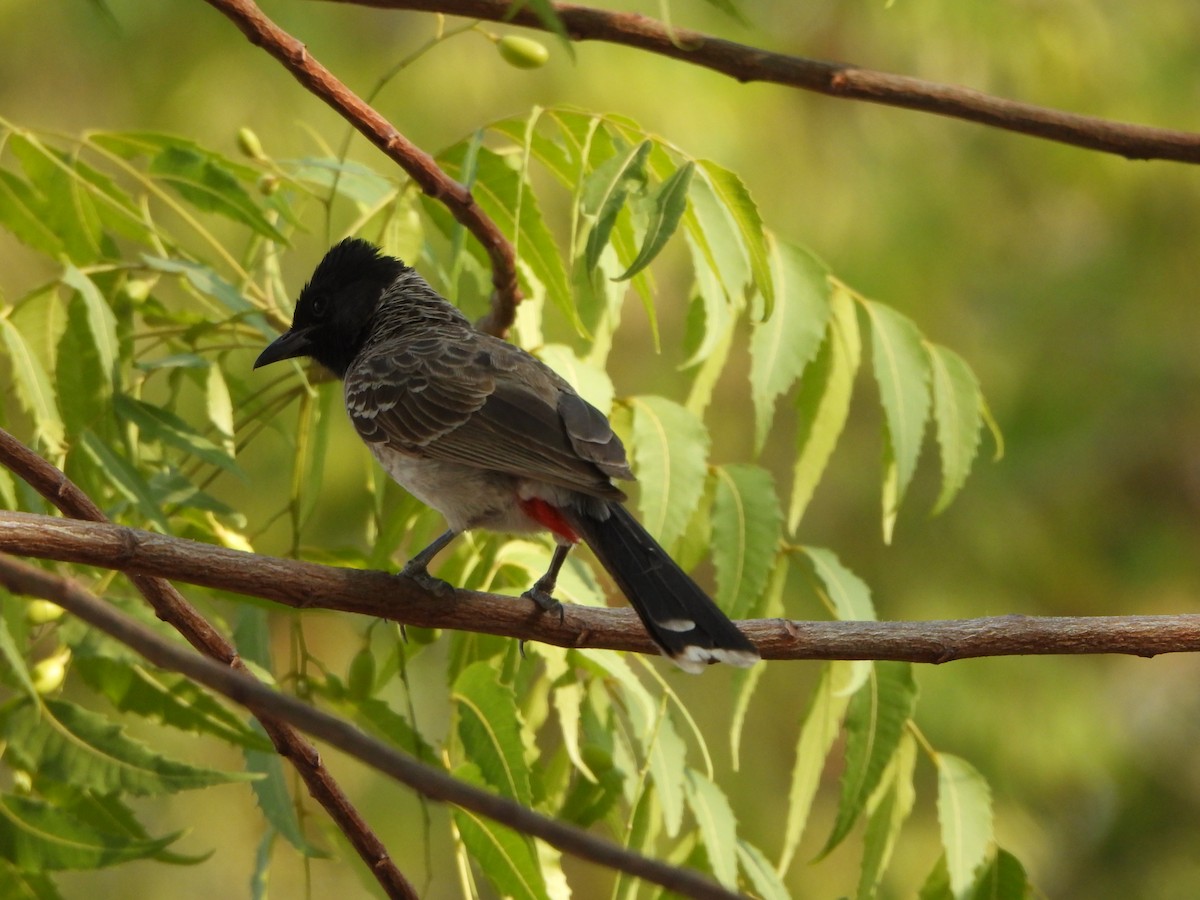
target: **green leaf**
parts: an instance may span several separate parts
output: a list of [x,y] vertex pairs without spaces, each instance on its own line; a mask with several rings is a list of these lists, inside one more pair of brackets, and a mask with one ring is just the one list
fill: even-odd
[[732,220],[745,247],[754,281],[764,300],[763,319],[771,318],[775,302],[775,287],[772,280],[765,231],[759,212],[743,182],[737,175],[709,160],[699,160],[700,170],[711,186],[716,197],[724,206]]
[[198,292],[219,302],[233,313],[233,318],[247,322],[258,330],[266,337],[272,340],[278,337],[278,331],[267,324],[258,307],[245,298],[237,288],[219,275],[209,266],[185,260],[171,259],[143,254],[142,261],[153,270],[183,277]]
[[0,794],[0,856],[19,870],[33,871],[100,868],[132,860],[155,856],[177,838],[178,834],[147,840],[132,839],[122,833],[112,833],[90,826],[71,814],[34,798]]
[[660,396],[645,395],[629,399],[632,412],[633,463],[641,485],[638,501],[643,525],[667,549],[682,534],[703,493],[707,470],[709,435],[702,421],[682,406]]
[[[730,723],[730,742],[732,765],[735,770],[741,770],[741,744],[744,726],[750,703],[766,667],[762,666],[753,666],[747,669],[738,669],[733,673],[734,695],[734,708]],[[751,617],[782,618],[784,614],[783,593],[786,587],[790,565],[788,555],[781,553],[776,556],[768,585],[763,595],[763,602],[756,605],[747,614]]]
[[745,873],[754,889],[756,895],[764,900],[791,900],[792,895],[779,874],[761,850],[743,839],[738,839],[737,854],[741,869]]
[[40,212],[42,223],[62,241],[64,252],[71,260],[91,262],[101,256],[102,229],[95,209],[77,189],[70,164],[63,155],[51,149],[30,133],[12,133],[8,143],[42,201]]
[[637,255],[629,266],[616,280],[621,281],[628,280],[647,266],[659,253],[677,228],[686,208],[688,188],[696,166],[690,160],[679,168],[657,188],[645,195],[640,204],[647,210],[647,221],[645,237]]
[[63,283],[77,292],[84,302],[88,324],[107,387],[111,391],[117,361],[119,354],[116,317],[95,283],[71,263],[65,267],[62,277]]
[[933,399],[933,409],[942,464],[942,486],[933,511],[935,515],[946,508],[964,484],[979,448],[982,419],[983,400],[978,381],[968,364],[955,352],[937,344],[927,343],[925,347],[929,357]]
[[6,860],[0,858],[0,895],[11,900],[62,900],[53,881],[45,874],[41,872],[22,871]]
[[849,671],[850,663],[843,661],[835,661],[824,667],[800,732],[787,803],[787,819],[778,871],[787,872],[804,833],[829,752],[838,735],[841,723],[850,699],[849,695],[836,690],[845,672]]
[[297,160],[287,160],[280,163],[293,179],[328,189],[336,187],[338,193],[365,209],[375,209],[397,190],[397,185],[367,166],[351,160],[341,160],[329,157],[308,157]]
[[202,768],[166,758],[128,737],[122,727],[97,714],[65,701],[48,699],[40,710],[35,704],[24,703],[8,712],[3,721],[3,732],[8,742],[7,752],[20,768],[38,775],[102,793],[123,792],[138,795],[155,795],[248,780],[248,775]]
[[861,359],[861,342],[853,300],[844,289],[835,288],[830,297],[831,313],[826,340],[814,361],[804,373],[797,399],[797,451],[793,468],[793,482],[788,514],[788,532],[795,532],[846,423],[855,378]]
[[[467,810],[455,807],[453,814],[455,825],[470,857],[503,897],[515,900],[541,900],[549,897],[532,840],[528,837]],[[464,778],[464,766],[454,772],[456,777]]]
[[31,185],[6,169],[0,169],[0,223],[18,239],[33,249],[51,258],[60,257],[65,251],[62,240],[46,223],[46,199],[37,194]]
[[586,181],[581,199],[581,210],[594,221],[587,239],[585,251],[585,267],[589,270],[595,268],[604,249],[608,244],[619,214],[631,193],[639,193],[646,188],[646,163],[652,144],[647,139],[623,156],[615,156],[593,172]]
[[1006,850],[998,848],[995,854],[976,881],[969,900],[1025,900],[1035,895],[1024,868],[1018,859]]
[[537,350],[536,355],[570,383],[573,388],[586,400],[606,415],[611,413],[614,395],[614,389],[611,379],[606,371],[577,356],[572,348],[562,344],[545,344]]
[[24,337],[4,311],[0,309],[0,327],[11,365],[13,382],[20,405],[32,417],[35,437],[44,444],[52,455],[61,454],[65,435],[63,422],[55,401],[49,378],[43,364],[26,341]]
[[186,201],[200,210],[217,214],[244,225],[261,235],[281,244],[287,244],[287,239],[267,217],[239,182],[237,173],[247,171],[242,167],[236,167],[218,155],[191,142],[167,139],[152,156],[147,170],[149,174],[168,184]]
[[755,465],[736,464],[715,468],[715,491],[712,511],[713,549],[712,555],[716,571],[718,605],[733,619],[745,618],[762,593],[778,552],[782,517],[772,477],[767,470]]
[[830,293],[827,269],[810,254],[797,247],[773,239],[769,241],[771,272],[777,300],[774,314],[767,320],[755,323],[750,343],[751,362],[750,381],[755,413],[755,454],[761,453],[773,420],[778,396],[790,389],[820,348],[830,314]]
[[939,753],[936,758],[938,773],[938,796],[937,805],[941,836],[951,888],[956,896],[962,896],[974,883],[976,874],[986,860],[994,838],[991,796],[986,780],[976,769],[963,759],[949,754]]
[[485,782],[501,793],[526,806],[533,802],[529,768],[525,758],[521,731],[523,727],[512,688],[499,682],[498,673],[489,662],[481,661],[468,666],[456,679],[451,696],[457,706],[459,735],[468,760],[478,768]]
[[868,814],[857,894],[858,900],[869,900],[874,897],[883,873],[887,867],[900,831],[911,812],[915,801],[913,778],[916,760],[916,740],[907,732],[902,738],[879,790],[868,805]]
[[[38,693],[32,681],[24,656],[20,651],[5,618],[0,615],[0,657],[3,661],[6,669],[14,675],[19,686],[28,696],[33,703],[38,703]],[[8,599],[6,592],[0,592],[0,597]]]
[[[305,856],[315,858],[328,857],[326,853],[309,842],[297,815],[296,808],[287,787],[287,776],[280,756],[277,752],[248,749],[244,752],[247,772],[259,777],[250,784],[256,801],[271,829],[283,837],[299,852]],[[259,724],[256,722],[251,726],[265,736]]]
[[[573,322],[577,322],[577,314],[572,301],[570,285],[560,252],[542,214],[531,185],[521,183],[522,173],[513,169],[506,158],[484,147],[477,149],[471,192],[480,208],[495,221],[507,238],[519,247],[518,272],[527,293],[536,294],[535,285],[543,286],[547,296]],[[463,180],[463,170],[468,161],[469,142],[461,142],[437,159],[450,176]],[[454,230],[436,204],[425,201],[425,208],[436,222],[449,234]],[[472,243],[473,252],[480,253],[482,249]]]
[[532,9],[540,22],[546,29],[557,36],[573,62],[575,58],[574,45],[556,6],[551,0],[518,0],[511,5],[508,15],[513,15],[526,4]]
[[180,418],[167,410],[122,393],[114,396],[114,410],[119,417],[136,424],[142,432],[141,440],[161,441],[205,462],[243,477],[235,461],[225,451],[194,430]]
[[[685,346],[689,355],[681,368],[686,369],[710,359],[721,349],[725,351],[716,362],[718,375],[723,368],[734,326],[743,304],[739,296],[737,304],[731,300],[718,274],[712,270],[693,236],[689,233],[686,237],[696,281],[692,299],[689,305]],[[706,405],[716,378],[710,374],[702,409]],[[698,391],[693,386],[692,395]],[[689,409],[694,404],[689,400]]]
[[886,544],[890,542],[898,510],[915,470],[930,404],[929,390],[930,362],[924,350],[919,330],[910,319],[884,305],[866,300],[863,305],[871,328],[873,370],[879,389],[885,416],[886,431],[883,502],[883,535]]
[[861,621],[874,621],[876,616],[869,588],[864,581],[844,566],[833,552],[825,548],[803,547],[804,552],[812,562],[815,573],[823,585],[836,617],[840,620]]
[[736,820],[727,798],[717,785],[691,768],[687,768],[684,783],[690,807],[699,829],[707,856],[713,872],[718,881],[731,889],[737,886],[737,845]]
[[170,529],[154,492],[134,466],[122,456],[114,452],[104,441],[89,430],[85,430],[78,435],[78,444],[114,488],[137,508],[142,515],[165,533]]
[[846,760],[841,782],[842,789],[836,821],[819,858],[827,855],[845,838],[879,784],[884,772],[897,750],[900,740],[915,705],[916,691],[911,664],[895,662],[875,662],[868,680],[851,698],[846,718]]
[[66,434],[77,435],[109,418],[109,401],[112,389],[112,375],[104,371],[88,319],[88,311],[82,299],[74,299],[68,306],[67,323],[56,349],[55,387]]
[[750,259],[733,217],[707,177],[694,177],[689,185],[689,206],[684,218],[689,241],[695,248],[694,260],[697,256],[705,264],[693,263],[699,278],[701,272],[711,273],[725,295],[726,304],[740,309],[751,276]]
[[89,686],[107,698],[117,710],[160,722],[166,725],[196,734],[209,734],[233,744],[269,752],[272,746],[262,735],[247,726],[240,717],[216,701],[189,679],[169,673],[151,671],[136,661],[134,657],[109,646],[104,647],[105,655],[99,655],[99,647],[88,650],[76,647],[72,668]]
[[206,408],[209,420],[218,430],[221,441],[221,447],[229,457],[234,457],[236,449],[234,438],[235,427],[232,400],[229,390],[219,365],[213,364],[208,367],[205,386]]

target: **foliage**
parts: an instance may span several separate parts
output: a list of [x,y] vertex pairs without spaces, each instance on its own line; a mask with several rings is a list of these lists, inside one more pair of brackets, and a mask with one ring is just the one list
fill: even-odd
[[[815,254],[768,229],[740,177],[621,118],[566,108],[537,108],[484,128],[437,156],[445,170],[465,184],[516,247],[524,302],[515,335],[615,417],[640,480],[638,510],[650,529],[690,567],[711,551],[717,600],[735,617],[806,614],[792,598],[788,573],[804,573],[836,618],[874,618],[869,589],[827,549],[799,545],[798,527],[842,433],[867,346],[886,438],[881,481],[883,535],[890,539],[923,445],[935,448],[941,461],[940,511],[964,485],[987,416],[977,379],[960,355],[925,338],[915,321],[843,284]],[[402,179],[330,156],[274,160],[246,135],[249,161],[236,161],[193,141],[157,133],[91,132],[69,140],[4,123],[0,164],[0,224],[53,266],[54,278],[0,308],[13,401],[3,408],[5,425],[30,436],[116,519],[241,548],[257,546],[274,520],[286,521],[291,553],[381,567],[437,525],[433,516],[371,475],[340,513],[363,537],[358,547],[318,547],[327,450],[341,426],[336,387],[316,371],[247,375],[245,362],[290,318],[281,264],[293,236],[322,213],[415,263],[444,292],[468,304],[488,293],[487,257],[443,208]],[[995,846],[987,786],[968,762],[932,749],[914,724],[918,693],[908,664],[835,663],[825,667],[798,733],[783,840],[756,847],[739,830],[735,803],[714,760],[722,752],[653,663],[604,651],[565,651],[465,633],[391,640],[369,624],[350,664],[311,655],[293,618],[293,658],[276,663],[267,648],[274,615],[247,604],[235,609],[237,642],[245,658],[394,743],[459,777],[652,854],[701,865],[729,887],[780,897],[836,737],[845,731],[840,800],[823,855],[865,820],[859,897],[874,895],[911,809],[919,748],[936,768],[944,860],[930,860],[929,895],[1023,897],[1029,889],[1017,862]],[[7,767],[19,789],[0,799],[0,879],[23,881],[32,896],[51,895],[47,873],[145,858],[188,863],[166,850],[174,836],[148,837],[125,802],[132,797],[250,777],[268,828],[308,855],[322,852],[301,824],[281,766],[242,716],[67,622],[29,623],[22,604],[6,596],[0,638],[8,700],[0,710]],[[687,390],[620,396],[607,373],[627,297],[636,297],[656,324],[655,261],[668,252],[688,260],[694,276],[684,337]],[[559,896],[562,863],[522,834],[458,811],[450,824],[465,880],[488,879],[503,896]],[[722,425],[714,387],[733,370],[734,350],[746,354],[756,454],[775,436],[796,448],[789,472],[713,456],[711,434]],[[441,572],[465,587],[518,594],[543,570],[549,544],[488,538],[460,546]],[[104,720],[119,712],[138,722],[171,726],[245,752],[247,775],[223,773],[168,758],[152,726],[147,747]],[[230,502],[248,482],[245,464],[268,428],[290,447],[290,491],[271,516]],[[437,643],[447,651],[439,669],[452,723],[445,731],[413,712],[408,667]],[[561,588],[571,602],[602,604],[606,593],[590,568],[573,560]],[[735,676],[734,758],[763,666]],[[39,687],[28,672],[38,659],[69,659],[67,684]],[[3,482],[8,504],[40,509],[24,490]],[[542,320],[566,327],[570,344],[545,341]],[[120,583],[100,578],[96,587],[126,603]],[[272,855],[264,852],[254,878],[264,880]],[[230,609],[213,598],[212,616],[224,619]],[[656,341],[679,341],[655,325]]]

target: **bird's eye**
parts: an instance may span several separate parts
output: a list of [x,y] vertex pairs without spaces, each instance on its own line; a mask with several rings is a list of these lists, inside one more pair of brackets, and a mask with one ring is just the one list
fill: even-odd
[[323,318],[327,312],[327,302],[325,296],[321,295],[314,298],[312,302],[311,311],[314,318]]

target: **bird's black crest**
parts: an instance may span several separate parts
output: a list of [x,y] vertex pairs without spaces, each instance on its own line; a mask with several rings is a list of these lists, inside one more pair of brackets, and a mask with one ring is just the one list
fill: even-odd
[[342,377],[347,367],[362,345],[379,302],[385,291],[406,269],[402,261],[383,254],[375,245],[361,239],[347,238],[328,251],[301,292],[295,310],[292,330],[310,329],[311,356]]

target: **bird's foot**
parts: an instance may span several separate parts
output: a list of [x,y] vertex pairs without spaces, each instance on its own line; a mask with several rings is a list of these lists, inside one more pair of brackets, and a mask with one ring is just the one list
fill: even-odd
[[403,567],[399,574],[413,581],[425,590],[441,598],[448,598],[454,595],[455,589],[451,584],[430,574],[425,565],[413,559]]
[[551,592],[536,584],[521,595],[525,598],[531,600],[537,604],[544,613],[557,613],[561,625],[565,620],[565,611],[562,603],[552,596]]

